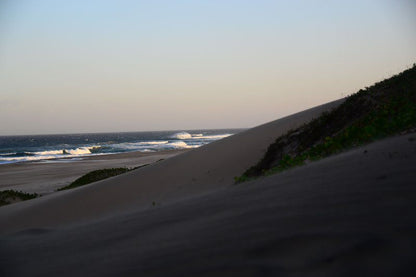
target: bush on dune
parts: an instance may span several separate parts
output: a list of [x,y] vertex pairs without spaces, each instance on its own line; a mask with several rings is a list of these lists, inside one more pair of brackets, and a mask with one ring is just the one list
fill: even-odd
[[0,191],[0,206],[7,205],[16,202],[23,201],[35,198],[39,196],[37,193],[32,194],[19,191],[11,190],[6,190],[4,191]]
[[108,168],[110,169],[105,169],[95,170],[88,173],[75,180],[75,181],[68,185],[57,190],[59,191],[66,190],[74,188],[102,180],[115,176],[125,173],[131,170],[132,169],[124,168]]

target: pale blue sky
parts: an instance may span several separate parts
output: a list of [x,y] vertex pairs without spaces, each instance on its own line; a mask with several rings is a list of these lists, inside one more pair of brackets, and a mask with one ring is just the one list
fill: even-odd
[[416,60],[416,0],[304,1],[115,1],[0,0],[0,135],[24,134],[129,131],[241,127],[251,127],[347,95],[410,67]]

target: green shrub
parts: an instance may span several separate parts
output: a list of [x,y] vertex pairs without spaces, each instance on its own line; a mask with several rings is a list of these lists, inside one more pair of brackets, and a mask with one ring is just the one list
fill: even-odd
[[8,190],[4,190],[6,191],[0,191],[0,206],[6,205],[10,204],[14,202],[23,201],[35,198],[39,196],[39,195],[35,193],[33,194],[27,193],[20,191]]
[[68,185],[57,190],[60,191],[70,189],[88,184],[99,181],[104,179],[122,174],[127,172],[131,170],[127,168],[112,168],[108,169],[103,169],[92,171],[75,180],[75,181]]

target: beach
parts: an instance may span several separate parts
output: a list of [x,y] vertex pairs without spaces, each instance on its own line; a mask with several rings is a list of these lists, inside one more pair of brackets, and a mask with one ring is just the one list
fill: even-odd
[[[345,99],[340,99],[242,132],[189,151],[166,153],[166,159],[118,176],[75,189],[54,193],[35,199],[6,206],[0,208],[0,267],[4,276],[136,276],[183,276],[187,275],[210,276],[347,276],[355,275],[399,276],[413,276],[416,242],[414,235],[416,228],[416,188],[414,184],[416,157],[416,134],[412,133],[388,138],[277,174],[238,184],[233,179],[260,159],[275,138],[316,118],[322,113],[340,105]],[[150,154],[139,157],[110,156],[118,163],[125,158],[132,164],[156,161],[160,159]],[[102,163],[93,158],[87,164]],[[103,162],[111,166],[111,160]]]
[[34,162],[30,162],[7,164],[0,165],[0,190],[6,190],[10,189],[30,193],[35,193],[43,195],[49,194],[54,192],[58,189],[67,185],[83,175],[91,171],[108,168],[132,168],[156,162],[176,155],[184,152],[188,150],[172,150],[168,151],[150,152],[145,153],[141,152],[131,152],[116,154],[84,157],[75,161],[70,159],[50,160]]
[[125,213],[92,223],[64,228],[48,228],[39,226],[2,237],[0,255],[4,276],[24,276],[51,275],[72,276],[183,276],[187,275],[218,276],[349,276],[353,273],[360,276],[410,276],[414,273],[415,235],[416,188],[410,181],[414,178],[415,144],[408,138],[416,138],[413,134],[405,137],[397,137],[283,173],[170,205],[154,207],[146,211],[138,210]]
[[[154,202],[160,205],[172,203],[226,188],[234,183],[234,177],[239,175],[260,159],[270,144],[280,135],[309,121],[322,113],[335,107],[345,100],[341,99],[291,115],[251,129],[181,154],[171,158],[107,180],[103,180],[89,185],[72,190],[55,193],[29,201],[3,207],[0,210],[0,224],[4,226],[2,231],[11,230],[19,230],[23,228],[55,227],[87,220],[96,220],[125,211],[152,207]],[[30,221],[19,220],[23,218],[30,218]]]
[[390,1],[87,1],[0,1],[0,277],[137,277],[366,277],[416,277],[416,0]]

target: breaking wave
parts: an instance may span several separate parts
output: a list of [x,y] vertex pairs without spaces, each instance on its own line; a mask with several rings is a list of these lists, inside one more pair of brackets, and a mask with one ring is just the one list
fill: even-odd
[[185,140],[196,139],[201,140],[199,139],[216,140],[221,139],[233,135],[231,134],[210,135],[205,135],[201,133],[193,134],[191,134],[187,132],[178,132],[180,133],[176,133],[170,137],[174,139]]
[[156,132],[120,133],[98,134],[51,135],[44,135],[35,137],[29,136],[21,137],[17,138],[11,137],[0,138],[0,164],[28,161],[46,161],[50,162],[80,160],[87,156],[122,153],[135,151],[144,152],[153,152],[169,150],[197,148],[212,142],[233,135],[232,129],[226,131],[216,130],[181,131],[177,132],[164,131]]
[[142,145],[155,145],[166,144],[170,142],[168,141],[148,141],[144,142],[140,142],[137,144]]
[[92,146],[90,147],[81,147],[73,149],[65,149],[55,150],[43,151],[32,153],[37,156],[57,155],[82,155],[89,154],[93,153],[90,150],[100,148],[96,146]]
[[111,146],[115,149],[117,149],[120,151],[130,150],[131,151],[137,151],[146,152],[166,150],[182,149],[195,148],[199,146],[200,145],[189,145],[185,142],[180,140],[174,140],[172,141],[153,141],[147,142],[125,143],[115,144]]
[[100,148],[99,146],[91,146],[89,147],[84,147],[64,149],[54,150],[50,150],[30,152],[22,152],[8,153],[0,154],[0,164],[5,163],[25,161],[34,161],[55,159],[71,157],[78,157],[92,154],[92,150],[96,150]]
[[195,137],[192,137],[192,139],[203,139],[212,140],[216,140],[220,139],[225,138],[232,135],[233,134],[224,134],[220,135],[211,135]]
[[178,133],[177,133],[171,136],[171,138],[176,139],[188,139],[192,138],[192,135],[186,132],[180,132]]
[[198,145],[189,145],[186,143],[182,141],[179,141],[175,142],[169,143],[171,144],[169,145],[175,149],[179,149],[196,148],[200,146]]

